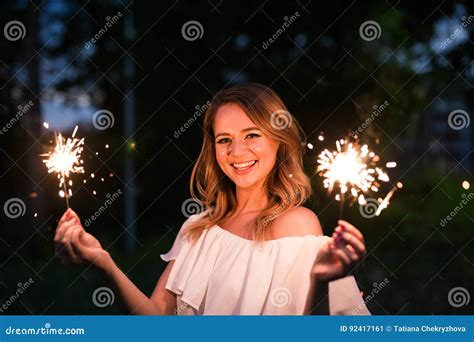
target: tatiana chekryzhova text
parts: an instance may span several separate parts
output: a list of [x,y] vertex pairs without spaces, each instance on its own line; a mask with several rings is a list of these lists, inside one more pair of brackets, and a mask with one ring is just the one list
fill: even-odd
[[438,325],[430,326],[426,325],[418,326],[403,326],[393,325],[393,331],[396,332],[430,332],[437,333],[466,332],[466,328],[463,326],[436,326]]

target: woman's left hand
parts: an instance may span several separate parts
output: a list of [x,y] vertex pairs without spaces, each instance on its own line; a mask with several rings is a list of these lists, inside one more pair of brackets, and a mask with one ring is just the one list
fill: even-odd
[[312,273],[317,281],[328,282],[347,276],[352,269],[366,254],[366,249],[363,235],[359,230],[349,223],[340,219],[337,224],[339,224],[330,240],[321,248],[313,267]]

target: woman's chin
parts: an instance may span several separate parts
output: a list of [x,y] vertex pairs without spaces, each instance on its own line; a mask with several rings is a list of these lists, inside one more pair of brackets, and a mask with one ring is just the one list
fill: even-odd
[[233,180],[236,186],[237,187],[241,189],[246,189],[256,187],[259,182],[255,179],[236,179],[234,178]]

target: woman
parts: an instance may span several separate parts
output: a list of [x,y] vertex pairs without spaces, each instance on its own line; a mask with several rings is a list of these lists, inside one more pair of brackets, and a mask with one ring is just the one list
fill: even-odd
[[226,88],[215,95],[204,117],[204,142],[191,179],[191,194],[202,202],[206,210],[200,214],[191,216],[183,225],[170,251],[161,257],[168,263],[150,299],[141,292],[116,265],[109,254],[92,235],[84,230],[77,215],[69,208],[60,220],[55,237],[55,250],[63,263],[92,264],[110,280],[126,311],[135,314],[187,314],[260,315],[343,314],[368,314],[353,277],[346,277],[352,269],[366,254],[363,236],[360,231],[346,221],[339,221],[332,237],[324,236],[317,216],[310,210],[301,206],[311,194],[310,183],[302,168],[303,149],[301,143],[302,130],[275,92],[257,83]]

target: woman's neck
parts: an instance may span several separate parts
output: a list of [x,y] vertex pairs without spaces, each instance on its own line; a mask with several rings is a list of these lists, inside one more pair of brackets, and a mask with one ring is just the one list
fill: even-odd
[[263,186],[259,185],[254,187],[248,188],[236,188],[236,192],[237,206],[234,212],[235,215],[239,215],[247,213],[256,212],[261,211],[268,203],[268,199]]

